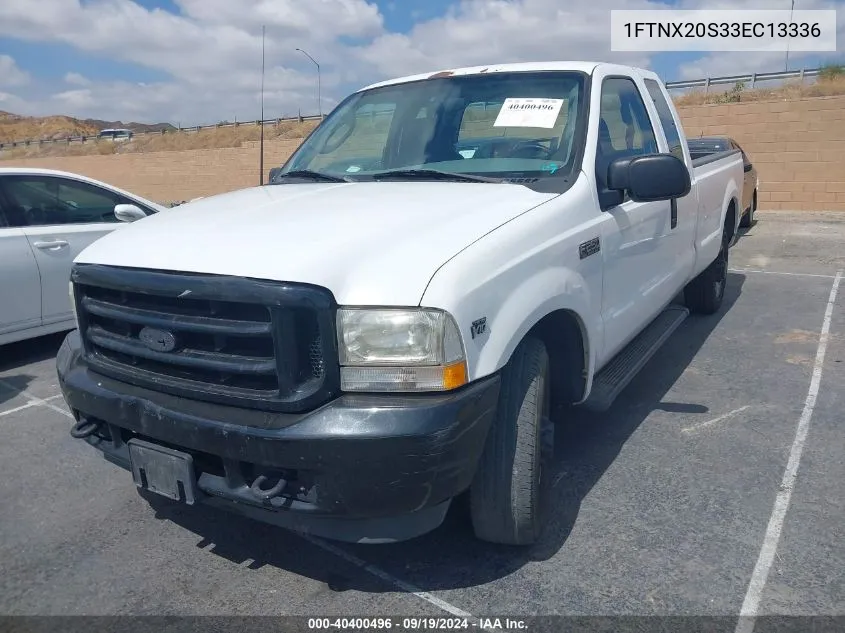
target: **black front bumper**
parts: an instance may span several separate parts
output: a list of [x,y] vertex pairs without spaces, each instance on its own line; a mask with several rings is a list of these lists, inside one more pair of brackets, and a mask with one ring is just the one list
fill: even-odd
[[[142,388],[95,373],[85,363],[77,330],[67,336],[57,356],[58,378],[64,397],[76,418],[101,423],[96,433],[84,439],[117,465],[130,469],[127,441],[136,438],[192,454],[201,502],[228,508],[260,520],[340,540],[382,542],[408,539],[438,527],[452,499],[470,486],[496,407],[500,382],[497,375],[448,394],[402,395],[344,395],[311,412],[296,414],[250,411],[241,408],[187,399]],[[262,474],[270,481],[283,477],[289,482],[280,496],[264,501],[250,491],[249,485]]]

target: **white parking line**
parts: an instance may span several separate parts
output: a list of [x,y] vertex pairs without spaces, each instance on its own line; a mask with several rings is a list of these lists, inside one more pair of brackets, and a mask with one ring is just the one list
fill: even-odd
[[[339,557],[405,592],[424,600],[457,617],[465,618],[474,624],[474,628],[484,630],[477,619],[471,614],[407,582],[393,576],[380,568],[365,561],[342,549],[313,536],[305,534],[299,534],[305,539],[320,548]],[[51,400],[62,397],[61,394],[44,399],[37,398],[19,389],[0,379],[0,384],[15,393],[26,397],[29,401],[25,404],[0,413],[0,416],[9,414],[35,406],[42,406],[52,409],[69,417],[73,418],[72,414],[48,402]]]
[[37,403],[30,401],[25,404],[11,409],[0,412],[0,417],[10,414],[18,412],[37,405]]
[[732,268],[728,271],[736,273],[757,273],[788,276],[805,277],[811,277],[831,279],[835,279],[837,275],[818,274],[806,273],[800,273],[752,269]]
[[19,411],[34,406],[42,406],[48,408],[72,419],[74,419],[72,414],[68,411],[52,404],[48,401],[61,397],[61,394],[49,397],[45,399],[38,398],[26,392],[15,387],[4,380],[0,379],[0,385],[13,392],[17,395],[21,395],[27,398],[28,402],[25,405],[0,413],[0,416]]
[[[832,312],[842,275],[842,271],[832,275],[732,268],[733,273],[755,273],[790,276],[834,279],[825,314],[812,379],[784,475],[778,492],[759,556],[743,603],[735,633],[752,633],[766,581],[774,559],[783,524],[797,476],[797,472],[819,389],[824,358],[828,341]],[[383,570],[350,553],[319,538],[304,534],[299,534],[307,541],[405,592],[423,600],[454,616],[468,619],[475,627],[480,628],[479,620],[470,613]],[[0,413],[3,416],[35,406],[44,406],[73,419],[71,413],[52,404],[48,401],[60,398],[61,394],[44,399],[37,398],[16,388],[1,379],[0,384],[30,400],[25,404]],[[691,433],[713,425],[746,409],[751,405],[746,405],[705,422],[681,430],[686,433]]]
[[[424,600],[457,617],[465,618],[474,623],[475,628],[483,629],[480,625],[478,619],[471,614],[407,582],[393,576],[381,569],[321,539],[305,534],[299,534],[305,539],[318,547],[339,557],[405,592]],[[19,395],[26,397],[29,401],[25,404],[0,413],[0,416],[6,415],[35,406],[42,406],[52,409],[69,417],[73,418],[72,414],[48,402],[63,396],[60,394],[43,399],[34,397],[23,391],[0,379],[0,384]]]
[[321,539],[307,534],[299,534],[305,539],[318,547],[339,557],[405,592],[424,600],[457,617],[465,618],[474,624],[474,628],[484,630],[475,616],[407,582],[395,577],[376,566],[368,563],[352,554]]
[[734,633],[752,633],[767,579],[773,561],[796,480],[801,457],[808,433],[810,422],[818,394],[830,328],[832,314],[843,271],[839,271],[835,276],[824,315],[816,357],[811,380],[803,411],[799,420],[786,468],[777,494],[760,553],[751,578],[740,613],[740,617]]
[[[42,400],[32,399],[32,397],[25,393],[16,390],[18,395],[23,395],[31,399],[26,404],[7,410],[0,412],[0,417],[26,409],[35,406],[39,406],[43,403],[62,397],[62,395],[60,394],[46,398]],[[9,387],[8,383],[2,382],[5,386]]]
[[709,427],[735,415],[749,408],[752,405],[746,405],[706,421],[681,429],[683,433],[688,433],[686,434],[695,433]]

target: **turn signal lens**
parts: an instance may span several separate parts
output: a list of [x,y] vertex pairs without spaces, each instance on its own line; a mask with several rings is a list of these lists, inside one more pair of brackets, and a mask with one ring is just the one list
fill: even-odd
[[466,384],[467,382],[467,369],[465,360],[442,368],[443,374],[443,383],[444,389],[449,390],[457,388]]
[[341,389],[345,391],[364,392],[409,392],[448,391],[467,384],[467,369],[465,361],[445,366],[401,367],[341,367]]

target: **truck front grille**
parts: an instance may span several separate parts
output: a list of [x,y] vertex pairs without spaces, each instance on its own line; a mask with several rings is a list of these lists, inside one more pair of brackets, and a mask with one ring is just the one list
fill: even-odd
[[90,367],[100,373],[154,389],[197,399],[278,411],[300,412],[323,403],[337,391],[337,355],[334,343],[334,300],[328,290],[311,286],[240,278],[77,264],[72,272],[79,328]]

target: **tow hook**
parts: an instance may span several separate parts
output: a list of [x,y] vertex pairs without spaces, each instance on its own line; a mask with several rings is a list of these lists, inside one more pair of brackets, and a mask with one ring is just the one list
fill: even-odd
[[74,424],[70,431],[71,436],[78,439],[82,439],[90,436],[103,424],[99,421],[93,421],[87,418],[82,418]]
[[272,487],[268,489],[263,489],[262,485],[269,480],[265,475],[260,475],[255,479],[250,487],[250,490],[252,494],[260,499],[267,501],[279,495],[288,483],[284,478],[279,478],[278,482]]

